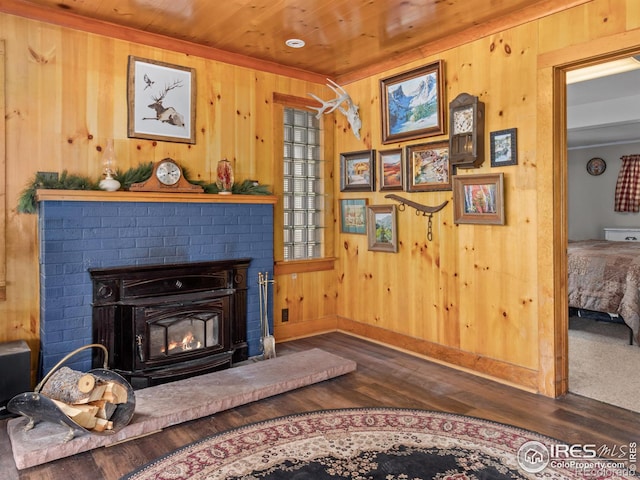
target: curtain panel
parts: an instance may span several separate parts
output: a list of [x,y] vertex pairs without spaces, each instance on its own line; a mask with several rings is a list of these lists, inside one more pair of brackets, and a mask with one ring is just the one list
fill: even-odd
[[619,212],[640,212],[640,154],[621,156],[622,164],[621,169],[617,180],[615,194],[615,204],[614,211]]

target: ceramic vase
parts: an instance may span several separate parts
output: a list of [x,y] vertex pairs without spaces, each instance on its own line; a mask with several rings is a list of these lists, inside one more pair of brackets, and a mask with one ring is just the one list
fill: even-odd
[[223,159],[218,162],[217,171],[217,179],[216,184],[218,188],[218,194],[231,194],[234,182],[234,178],[233,169],[231,163],[227,159]]

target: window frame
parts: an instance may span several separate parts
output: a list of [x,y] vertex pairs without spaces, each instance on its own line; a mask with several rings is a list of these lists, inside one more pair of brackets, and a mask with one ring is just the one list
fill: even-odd
[[273,93],[274,152],[281,152],[274,155],[274,174],[276,179],[273,190],[278,200],[274,207],[274,274],[286,274],[330,270],[334,268],[335,256],[334,235],[335,231],[334,210],[333,160],[334,156],[333,124],[325,114],[322,118],[322,137],[321,146],[323,153],[322,192],[324,199],[322,238],[322,253],[319,258],[284,260],[284,209],[283,200],[284,188],[282,179],[284,178],[284,165],[282,154],[284,139],[284,108],[292,108],[314,112],[310,107],[315,101],[307,98],[277,93]]

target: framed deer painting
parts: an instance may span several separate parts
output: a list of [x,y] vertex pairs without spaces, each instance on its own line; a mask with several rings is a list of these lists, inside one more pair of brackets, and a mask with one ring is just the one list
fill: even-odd
[[158,61],[129,56],[127,93],[128,109],[128,137],[195,144],[196,92],[196,69],[173,65]]

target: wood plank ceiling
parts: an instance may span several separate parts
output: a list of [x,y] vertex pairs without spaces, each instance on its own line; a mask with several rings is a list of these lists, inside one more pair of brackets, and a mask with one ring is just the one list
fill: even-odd
[[[70,25],[91,31],[97,24],[113,24],[255,59],[265,64],[274,64],[335,79],[347,80],[366,76],[394,65],[406,63],[452,45],[442,43],[455,36],[460,43],[495,31],[589,1],[585,0],[225,0],[218,1],[202,0],[4,0],[0,4],[0,11],[63,24],[75,19]],[[307,45],[301,49],[294,49],[285,45],[285,40],[292,38],[303,39]]]

